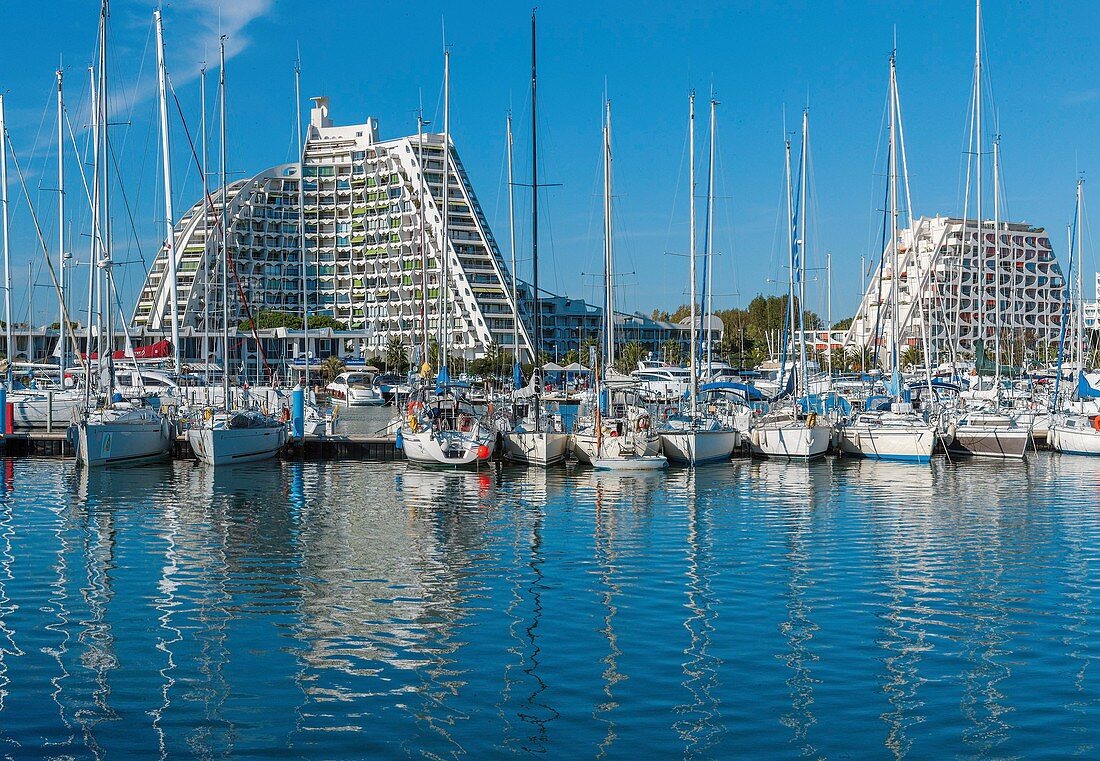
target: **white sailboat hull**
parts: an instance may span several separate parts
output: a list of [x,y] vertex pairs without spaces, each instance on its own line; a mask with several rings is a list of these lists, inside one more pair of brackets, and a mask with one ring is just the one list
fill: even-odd
[[172,426],[166,419],[137,422],[82,421],[74,425],[71,430],[74,436],[78,463],[88,467],[99,467],[125,465],[135,465],[167,458],[171,451]]
[[509,461],[539,466],[547,466],[557,464],[565,460],[570,436],[565,432],[546,431],[532,432],[510,431],[503,434],[503,457]]
[[83,406],[85,399],[84,392],[64,391],[53,392],[52,405],[46,392],[16,392],[9,393],[7,400],[12,406],[13,429],[44,428],[49,424],[62,427],[67,426],[74,418],[74,413]]
[[794,459],[812,459],[825,455],[830,447],[832,430],[830,425],[815,425],[811,428],[801,421],[777,424],[764,424],[753,429],[750,435],[751,453],[758,456]]
[[896,425],[852,424],[840,429],[839,446],[842,454],[884,460],[919,462],[923,463],[930,462],[937,440],[936,433],[931,427],[915,425]]
[[410,462],[421,465],[453,467],[473,467],[489,460],[493,453],[494,445],[492,438],[483,441],[472,434],[453,431],[434,432],[430,429],[414,432],[405,427],[401,431],[402,444],[406,457]]
[[601,458],[616,458],[623,457],[624,443],[627,451],[642,456],[657,456],[660,451],[660,437],[654,432],[635,435],[619,436],[604,435],[602,439],[602,449],[599,444],[595,432],[574,433],[571,438],[574,456],[582,463],[593,464],[594,460]]
[[955,455],[1007,459],[1022,459],[1031,438],[1029,429],[1015,425],[1010,417],[997,414],[987,414],[975,413],[951,427],[952,441],[949,447],[950,452]]
[[740,437],[738,431],[731,429],[706,431],[690,431],[664,432],[660,433],[661,451],[670,462],[680,464],[695,465],[728,460],[738,445]]
[[222,428],[200,427],[188,429],[187,438],[197,458],[207,465],[220,466],[257,461],[274,457],[285,444],[287,439],[287,430],[285,426],[278,427],[236,428]]
[[660,470],[668,467],[668,460],[663,455],[650,456],[604,457],[594,459],[591,463],[596,470],[631,472]]
[[1100,431],[1091,425],[1088,417],[1074,417],[1051,425],[1048,434],[1048,442],[1054,450],[1062,453],[1095,456],[1100,456]]

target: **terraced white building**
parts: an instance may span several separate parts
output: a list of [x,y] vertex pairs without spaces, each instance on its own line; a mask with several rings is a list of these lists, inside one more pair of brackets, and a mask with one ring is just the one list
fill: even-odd
[[[200,200],[175,225],[179,314],[184,337],[191,337],[192,356],[206,352],[193,346],[194,337],[208,331],[216,336],[221,327],[218,250],[221,204],[228,198],[231,326],[244,319],[242,296],[252,310],[266,309],[332,316],[363,336],[368,354],[381,353],[394,335],[408,346],[419,345],[423,331],[422,307],[425,303],[429,336],[436,337],[442,308],[450,309],[451,351],[471,359],[481,355],[490,342],[511,351],[514,325],[511,278],[453,144],[447,165],[449,241],[443,242],[444,137],[437,133],[380,141],[376,120],[349,126],[333,126],[327,98],[314,98],[302,162],[275,166],[215,192],[207,220]],[[132,323],[139,332],[154,333],[171,328],[171,310],[167,272],[167,246],[163,246],[152,266],[136,305]],[[300,218],[305,226],[306,299],[302,304]],[[519,348],[529,356],[531,340],[521,320]],[[448,257],[450,289],[441,289],[442,256]],[[299,214],[299,181],[303,181],[304,213]],[[442,293],[450,293],[449,304],[441,304]]]
[[1058,341],[1066,284],[1045,229],[1024,224],[1002,223],[996,232],[991,221],[986,221],[979,243],[977,221],[938,216],[920,218],[901,233],[898,247],[899,269],[894,273],[889,249],[882,265],[871,279],[845,341],[847,347],[877,349],[880,364],[890,357],[893,314],[893,288],[897,288],[901,352],[908,346],[923,346],[922,335],[927,325],[932,363],[951,361],[953,353],[972,357],[979,337],[990,348],[997,329],[1002,329],[1002,339],[1023,337],[1029,347]]

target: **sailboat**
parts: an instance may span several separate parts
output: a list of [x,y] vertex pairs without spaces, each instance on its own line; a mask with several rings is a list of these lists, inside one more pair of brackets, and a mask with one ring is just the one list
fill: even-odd
[[[1100,390],[1093,387],[1086,378],[1084,365],[1085,351],[1083,300],[1081,289],[1082,240],[1083,220],[1083,180],[1078,179],[1077,186],[1076,234],[1076,257],[1071,246],[1070,269],[1076,258],[1077,274],[1077,297],[1075,311],[1076,322],[1074,344],[1075,348],[1077,385],[1074,391],[1077,403],[1057,416],[1050,426],[1047,439],[1049,445],[1056,451],[1069,454],[1100,456],[1100,415],[1095,414],[1095,410],[1086,411],[1086,405],[1094,404],[1100,397]],[[1060,350],[1054,401],[1055,408],[1058,409],[1062,374],[1061,361],[1063,354]],[[1064,313],[1062,331],[1064,337],[1067,328]]]
[[891,258],[891,304],[892,308],[890,354],[892,375],[889,399],[871,397],[861,412],[839,426],[839,450],[845,454],[877,459],[929,463],[937,440],[935,428],[921,415],[915,412],[900,374],[900,314],[899,297],[901,264],[899,219],[898,170],[900,104],[897,86],[895,54],[890,56],[889,121],[889,153],[888,164],[890,239],[888,251]]
[[[809,125],[808,112],[804,110],[803,114],[797,237],[796,233],[791,161],[791,144],[789,139],[785,140],[789,270],[788,314],[786,318],[789,325],[786,350],[793,351],[794,341],[799,341],[798,360],[789,362],[786,354],[780,359],[786,381],[782,385],[771,410],[759,418],[750,433],[751,452],[757,456],[811,459],[825,455],[831,443],[832,427],[813,407],[813,397],[799,398],[801,389],[804,393],[807,383],[807,367],[803,325],[805,285],[805,253],[807,236],[806,223]],[[796,283],[798,287],[796,310]]]
[[220,45],[219,56],[220,70],[219,75],[221,126],[221,173],[222,197],[220,223],[223,381],[222,396],[224,407],[218,409],[207,407],[187,431],[187,439],[194,453],[201,462],[215,466],[257,461],[274,457],[285,444],[288,437],[287,425],[257,410],[233,410],[229,384],[229,339],[228,278],[229,256],[227,227],[228,223],[229,189],[226,170],[227,147],[226,142],[226,91],[224,37]]
[[[168,457],[175,433],[173,424],[154,410],[122,400],[115,390],[115,372],[112,348],[115,295],[110,229],[109,178],[110,153],[107,142],[107,121],[108,113],[106,55],[108,12],[108,1],[103,0],[100,13],[98,82],[93,104],[94,167],[92,258],[104,278],[102,315],[104,319],[98,366],[102,387],[98,407],[92,408],[90,395],[92,382],[90,374],[86,379],[87,404],[69,431],[75,446],[78,464],[88,467],[137,464]],[[156,12],[158,44],[160,44],[160,15]]]
[[[564,462],[570,438],[558,417],[554,415],[542,404],[540,376],[535,371],[528,386],[514,391],[512,403],[514,422],[511,429],[502,433],[504,457],[509,460],[543,467]],[[535,13],[532,12],[531,80],[532,94],[532,251],[534,314],[534,365],[538,366],[538,347],[541,336],[541,317],[539,283],[538,238],[538,183]],[[512,194],[512,148],[511,117],[508,126],[509,203],[514,267],[515,249]],[[519,326],[518,303],[514,303],[516,310],[514,326]],[[513,348],[519,348],[514,336]]]
[[[690,381],[687,413],[668,416],[659,429],[662,451],[671,462],[694,466],[699,464],[729,460],[739,440],[738,432],[724,424],[717,416],[709,412],[705,414],[699,409],[699,346],[697,332],[696,291],[696,220],[695,185],[695,93],[691,92],[689,102],[689,162],[690,236],[689,259],[690,301]],[[711,99],[711,159],[710,174],[713,179],[714,114],[717,101]],[[713,200],[711,187],[708,191],[708,204]],[[712,218],[708,205],[708,221]],[[708,250],[711,237],[708,233]]]
[[425,385],[413,391],[408,400],[407,413],[397,433],[407,459],[418,465],[457,467],[476,467],[491,457],[496,444],[496,431],[485,424],[465,395],[467,385],[451,381],[448,367],[451,332],[449,317],[451,313],[449,261],[452,254],[449,226],[448,196],[451,167],[449,119],[449,51],[444,50],[444,129],[441,149],[443,162],[440,256],[441,279],[438,340],[440,367],[434,388]]
[[633,385],[637,380],[629,376],[616,375],[614,381],[610,381],[615,359],[614,286],[611,186],[612,181],[611,128],[611,108],[609,100],[605,107],[604,144],[604,295],[603,319],[604,363],[594,368],[596,391],[592,412],[577,420],[572,435],[572,450],[575,457],[583,463],[595,465],[599,459],[606,468],[610,460],[618,458],[636,462],[636,457],[657,457],[660,449],[660,438],[653,425],[650,413]]
[[[994,353],[995,375],[988,399],[979,393],[971,400],[972,408],[962,407],[954,421],[948,422],[949,450],[953,455],[1019,459],[1023,458],[1031,436],[1030,426],[1020,425],[1014,416],[1001,409],[1001,358],[1000,343],[1002,326],[1001,313],[1001,249],[1003,232],[1000,224],[999,137],[993,141],[993,183],[994,213],[993,230],[989,233],[982,213],[982,151],[983,145],[982,124],[983,92],[981,0],[976,1],[976,36],[975,73],[972,127],[976,144],[975,159],[975,194],[977,230],[972,239],[980,273],[985,274],[987,267],[987,259],[991,253],[994,276],[993,292],[989,295],[983,278],[979,277],[976,284],[979,309],[979,324],[983,338],[986,333],[984,305],[990,296],[995,303],[994,330]],[[979,340],[978,349],[984,346]]]
[[[56,384],[51,377],[46,385],[35,382],[33,388],[16,388],[12,382],[11,373],[16,352],[13,334],[10,292],[10,269],[5,265],[5,308],[7,369],[2,372],[5,376],[6,400],[11,413],[13,429],[39,428],[59,423],[65,426],[84,405],[84,391],[66,386],[67,338],[72,328],[66,311],[64,269],[65,265],[64,160],[64,121],[63,72],[59,69],[56,73],[57,81],[58,130],[59,246],[60,283],[56,284],[59,298],[59,341],[56,353],[60,356]],[[0,170],[3,200],[2,232],[5,264],[9,261],[9,254],[7,188],[7,145],[3,97],[0,93]]]

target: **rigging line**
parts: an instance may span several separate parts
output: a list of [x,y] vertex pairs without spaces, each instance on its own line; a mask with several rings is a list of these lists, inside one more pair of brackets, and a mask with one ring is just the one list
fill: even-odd
[[[229,264],[238,295],[239,303],[243,307],[246,319],[249,323],[251,332],[265,369],[270,371],[272,367],[268,361],[266,351],[258,334],[257,321],[253,315],[249,301],[245,297],[242,285],[236,269],[234,257],[227,250],[221,252]],[[201,163],[178,98],[173,89],[172,97],[177,109],[192,158],[201,173]],[[213,227],[219,242],[222,236],[221,214],[217,214]],[[212,191],[206,195],[204,203],[204,214],[208,205],[211,213],[213,212]],[[229,185],[221,189],[223,206],[229,204]],[[215,243],[215,253],[219,253],[220,243]],[[228,298],[228,294],[223,294],[221,298]],[[243,187],[236,192],[245,192]]]
[[[139,256],[144,260],[144,256],[136,228],[136,224],[125,186],[120,179],[116,182],[119,191],[122,195],[123,201],[127,214],[127,218],[130,224],[130,231],[134,237],[127,244],[133,243],[137,248]],[[115,151],[113,144],[108,134],[106,141],[107,152],[115,169],[115,176],[121,179],[121,168],[118,161],[118,156]]]
[[[50,274],[53,287],[57,293],[61,293],[52,258],[48,254],[48,250],[38,218],[29,199],[29,195],[25,179],[15,151],[6,130],[0,136],[0,150],[2,150],[5,138],[11,151],[14,167],[24,193],[27,198],[27,203],[30,210],[32,219]],[[68,308],[62,299],[60,305],[62,309],[64,322],[69,331],[74,346],[78,346],[75,329],[69,314]],[[91,378],[90,359],[86,363],[87,378]],[[90,351],[86,351],[86,356],[90,357]]]
[[733,293],[739,293],[737,274],[737,269],[734,265],[737,255],[737,248],[735,232],[736,228],[733,219],[733,212],[732,191],[728,183],[721,146],[720,135],[716,135],[715,142],[715,150],[718,167],[717,179],[721,184],[721,197],[731,202],[722,204],[726,219],[725,232],[722,238],[728,246],[728,257],[726,263],[728,267]]
[[[140,90],[140,84],[144,71],[151,40],[153,36],[154,24],[150,21],[149,29],[147,35],[137,75],[133,80],[133,85],[130,91],[130,96],[129,112],[125,122],[129,125],[133,123],[133,117]],[[120,153],[125,153],[126,144],[128,135],[128,132],[119,148]]]
[[689,137],[686,132],[684,133],[682,147],[672,202],[669,215],[669,220],[664,247],[665,252],[672,250],[671,240],[673,236],[673,228],[676,222],[676,207],[678,202],[680,189],[683,178],[683,174],[685,163],[685,158],[688,152]]

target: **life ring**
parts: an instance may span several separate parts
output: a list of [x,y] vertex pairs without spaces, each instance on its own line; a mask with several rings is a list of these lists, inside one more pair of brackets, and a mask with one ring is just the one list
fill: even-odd
[[648,414],[638,416],[636,423],[636,430],[639,432],[646,431],[650,426],[650,418]]
[[1100,415],[1092,416],[1092,424],[1095,431],[1100,432]]
[[423,408],[423,402],[415,400],[413,400],[408,403],[407,408],[407,412],[411,415],[415,415],[419,413]]

